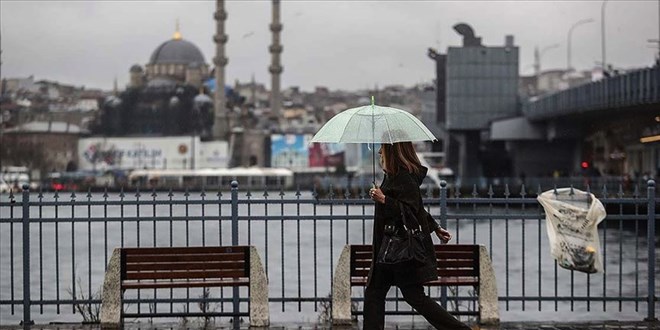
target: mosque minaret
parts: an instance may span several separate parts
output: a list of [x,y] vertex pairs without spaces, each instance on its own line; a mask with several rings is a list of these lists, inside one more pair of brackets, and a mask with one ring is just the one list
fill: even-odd
[[283,51],[283,47],[280,43],[280,36],[283,26],[280,22],[280,0],[272,0],[272,22],[270,26],[270,29],[272,33],[272,43],[269,49],[271,56],[271,64],[269,68],[271,75],[271,90],[270,105],[272,118],[279,120],[281,113],[282,100],[281,96],[280,85],[281,73],[283,72],[283,68],[281,64],[280,55]]
[[225,67],[228,63],[228,59],[225,55],[225,45],[228,40],[228,36],[225,32],[225,22],[227,18],[227,13],[225,10],[225,0],[216,0],[216,11],[214,15],[216,22],[216,33],[214,37],[214,41],[216,45],[216,55],[214,59],[215,69],[215,81],[216,85],[214,97],[214,113],[213,138],[217,140],[225,140],[228,138],[229,126],[226,106],[225,85]]

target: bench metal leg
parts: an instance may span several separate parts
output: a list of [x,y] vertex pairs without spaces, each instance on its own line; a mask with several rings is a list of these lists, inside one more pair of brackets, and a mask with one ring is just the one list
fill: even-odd
[[485,246],[481,245],[479,253],[480,259],[480,276],[479,299],[480,323],[486,325],[494,325],[499,324],[499,312],[497,286],[496,279],[488,251]]
[[249,309],[250,326],[255,327],[266,327],[270,325],[269,315],[268,292],[268,283],[264,268],[257,250],[254,246],[250,246],[250,311]]
[[119,327],[121,323],[122,305],[121,280],[120,249],[114,249],[105,274],[102,295],[102,302],[100,314],[100,320],[102,327]]
[[332,285],[332,321],[333,325],[351,325],[351,294],[350,271],[350,245],[345,245],[340,256],[333,280]]

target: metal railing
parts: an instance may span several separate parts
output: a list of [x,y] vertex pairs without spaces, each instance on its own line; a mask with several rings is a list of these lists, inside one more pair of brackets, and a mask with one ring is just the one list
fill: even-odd
[[523,104],[522,110],[526,117],[532,120],[541,120],[559,116],[598,110],[656,104],[660,103],[660,65],[655,67],[642,69],[588,83],[550,94],[541,96],[536,99]]
[[[357,196],[347,191],[341,195],[331,192],[322,199],[314,192],[240,191],[237,183],[233,183],[228,199],[223,192],[163,193],[137,191],[133,193],[34,193],[23,187],[22,195],[0,195],[0,323],[67,321],[80,320],[79,312],[88,321],[96,320],[79,308],[100,305],[99,291],[109,257],[115,247],[134,246],[199,246],[248,244],[256,246],[263,259],[268,276],[272,318],[281,321],[301,321],[301,315],[318,315],[319,320],[329,316],[332,275],[343,244],[370,244],[374,204],[361,189]],[[543,210],[534,197],[543,190],[540,185],[529,193],[524,185],[515,195],[506,186],[501,197],[496,197],[491,187],[486,196],[480,196],[475,185],[472,194],[462,195],[459,188],[449,197],[446,185],[441,186],[439,199],[427,191],[424,201],[431,214],[454,233],[454,243],[483,244],[489,249],[495,270],[502,313],[534,310],[539,312],[610,310],[627,311],[635,318],[656,319],[656,264],[656,198],[654,181],[649,181],[645,192],[638,185],[630,195],[604,187],[596,195],[607,208],[608,216],[599,227],[605,273],[585,274],[563,269],[550,257]],[[173,314],[190,308],[231,310],[247,306],[247,289],[241,288],[238,299],[231,289],[217,288],[207,293],[192,290],[178,291],[138,290],[135,295],[126,297],[129,307],[152,312],[167,310]],[[427,292],[452,310],[475,308],[474,290],[453,288]],[[387,303],[391,310],[406,312],[397,291],[392,290]],[[354,287],[355,304],[361,304],[363,290]]]

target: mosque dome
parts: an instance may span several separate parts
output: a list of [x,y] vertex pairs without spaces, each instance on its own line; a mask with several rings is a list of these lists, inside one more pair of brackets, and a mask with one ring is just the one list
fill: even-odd
[[149,64],[182,64],[201,63],[205,63],[204,56],[197,46],[188,41],[176,37],[165,42],[155,49],[151,56]]

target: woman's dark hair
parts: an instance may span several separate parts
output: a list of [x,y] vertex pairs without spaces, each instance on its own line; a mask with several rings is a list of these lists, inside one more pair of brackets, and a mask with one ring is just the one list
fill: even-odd
[[383,151],[385,158],[385,170],[392,175],[397,175],[399,167],[405,168],[412,173],[418,173],[421,167],[421,164],[412,143],[410,142],[400,142],[392,144],[382,144]]

